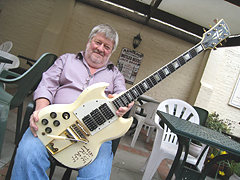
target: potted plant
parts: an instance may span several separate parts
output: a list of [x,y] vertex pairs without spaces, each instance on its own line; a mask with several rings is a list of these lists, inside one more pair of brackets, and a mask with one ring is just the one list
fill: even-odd
[[189,149],[189,154],[197,158],[200,153],[202,148],[202,144],[199,142],[193,140],[190,142]]
[[[228,125],[230,124],[226,124],[223,119],[220,119],[218,114],[215,112],[209,114],[205,124],[205,126],[209,128],[219,132],[221,133],[223,132],[231,134],[231,129]],[[224,168],[225,163],[221,162],[219,162],[215,167],[215,173],[212,169],[211,172],[212,173],[211,175],[209,174],[210,177],[216,178],[218,174],[222,176],[226,175],[225,174],[223,170]],[[226,152],[221,150],[214,147],[210,147],[208,153],[207,159],[209,160],[215,157],[215,156],[225,154]]]
[[[224,132],[229,133],[231,132],[231,128],[224,122],[224,120],[219,118],[219,113],[218,115],[215,111],[214,113],[209,114],[205,124],[205,126],[216,131],[220,132],[220,133]],[[192,141],[190,144],[189,149],[189,154],[190,154],[195,157],[197,157],[198,156],[200,152],[202,147],[201,143]],[[218,150],[216,151],[220,152],[220,150]],[[208,154],[210,155],[213,153]],[[213,154],[214,156],[216,155],[214,154]]]
[[205,126],[209,128],[217,131],[221,133],[223,132],[231,134],[229,133],[231,133],[231,129],[228,125],[230,124],[226,124],[223,119],[220,119],[219,117],[219,113],[218,115],[215,111],[214,113],[209,114],[205,124]]
[[236,163],[233,159],[232,162],[231,160],[229,164],[228,162],[228,167],[230,170],[232,174],[233,172],[233,175],[228,179],[231,180],[240,180],[240,163]]

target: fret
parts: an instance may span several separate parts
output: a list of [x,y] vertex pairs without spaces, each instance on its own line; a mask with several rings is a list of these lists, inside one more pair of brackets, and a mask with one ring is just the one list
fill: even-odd
[[168,68],[166,66],[165,68],[164,66],[163,71],[165,75],[166,76],[170,75],[170,72]]
[[141,89],[139,86],[141,85],[139,84],[138,84],[134,87],[137,87],[135,89],[138,93],[139,95],[143,94],[142,90]]
[[190,60],[191,58],[190,54],[188,53],[187,53],[183,55],[183,57],[186,62]]
[[146,82],[151,89],[155,84],[154,85],[149,77],[148,79],[147,77]]
[[143,83],[142,83],[144,86],[146,90],[147,90],[153,87],[153,86],[150,79],[148,78],[147,77]]
[[158,73],[155,73],[153,76],[157,82],[160,82],[162,79]]
[[199,45],[195,47],[195,49],[198,54],[202,52],[204,50],[201,44],[199,44]]
[[146,90],[144,86],[142,83],[139,83],[139,87],[140,87],[142,92],[144,92],[142,94],[146,92],[147,88]]
[[157,82],[155,78],[154,79],[154,75],[151,75],[150,78],[153,84],[153,86],[157,84]]
[[192,58],[196,56],[197,54],[196,50],[194,49],[196,48],[192,48],[189,52],[190,53]]
[[113,102],[113,103],[117,110],[118,109],[121,107],[118,103],[116,98]]
[[134,98],[135,100],[138,96],[138,94],[134,87],[130,90],[130,92]]
[[127,98],[123,95],[121,96],[120,97],[125,106],[129,104],[130,103]]
[[132,102],[134,99],[134,97],[132,97],[130,92],[128,92],[124,93],[124,94],[129,101],[130,102]]
[[185,63],[186,63],[183,57],[182,56],[178,58],[178,60],[182,67]]
[[173,73],[175,70],[174,66],[173,66],[170,62],[167,66],[171,73]]
[[121,96],[117,98],[119,103],[121,107],[124,107],[128,104],[125,104],[125,103],[121,97]]
[[181,66],[179,62],[177,61],[179,60],[175,60],[172,64],[176,70]]
[[166,77],[162,70],[159,70],[158,72],[162,80],[163,79]]

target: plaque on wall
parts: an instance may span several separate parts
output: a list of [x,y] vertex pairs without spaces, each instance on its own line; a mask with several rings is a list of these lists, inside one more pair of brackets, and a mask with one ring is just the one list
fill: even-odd
[[117,66],[119,70],[123,75],[125,79],[125,82],[129,84],[133,85],[133,84],[135,80],[139,69],[142,61],[143,55],[144,54],[135,51],[128,48],[123,48],[118,61]]
[[240,83],[239,85],[240,81],[240,75],[239,75],[235,86],[230,100],[229,103],[231,105],[235,107],[240,108]]

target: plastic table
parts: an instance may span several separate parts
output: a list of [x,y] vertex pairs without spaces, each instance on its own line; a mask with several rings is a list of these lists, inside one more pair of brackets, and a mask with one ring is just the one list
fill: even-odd
[[[205,127],[176,117],[160,111],[157,111],[158,116],[161,118],[161,123],[165,123],[171,130],[173,133],[177,134],[179,142],[178,149],[177,153],[169,173],[166,180],[171,180],[174,172],[176,175],[176,180],[193,180],[191,179],[198,180],[204,180],[212,166],[216,163],[222,160],[234,160],[238,162],[240,161],[240,143],[233,140],[227,136],[223,134]],[[227,152],[229,154],[221,155],[217,156],[211,160],[206,164],[201,172],[196,169],[193,169],[186,166],[186,160],[188,152],[189,144],[190,140],[195,140],[207,145],[212,146]],[[185,155],[183,161],[180,160],[181,154],[184,148],[185,146]]]

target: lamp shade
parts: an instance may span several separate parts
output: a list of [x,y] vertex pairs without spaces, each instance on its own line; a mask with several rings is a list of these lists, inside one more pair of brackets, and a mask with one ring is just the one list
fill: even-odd
[[140,34],[140,32],[138,35],[134,37],[133,41],[133,45],[134,49],[138,47],[140,44],[142,40]]

